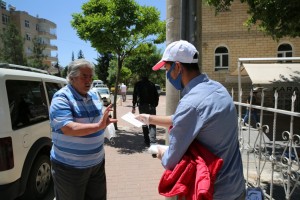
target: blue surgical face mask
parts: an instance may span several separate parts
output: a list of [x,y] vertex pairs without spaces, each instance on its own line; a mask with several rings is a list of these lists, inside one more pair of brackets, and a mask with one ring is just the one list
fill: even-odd
[[172,67],[168,70],[167,74],[167,78],[172,85],[178,90],[182,90],[183,89],[181,81],[182,77],[181,73],[178,75],[176,79],[174,79],[171,77],[171,73],[173,70],[176,64],[175,62],[170,66]]

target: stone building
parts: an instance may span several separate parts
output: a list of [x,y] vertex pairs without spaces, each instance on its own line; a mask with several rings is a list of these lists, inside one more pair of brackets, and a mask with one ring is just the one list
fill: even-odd
[[[255,26],[249,30],[246,26],[243,25],[247,18],[247,4],[234,1],[228,9],[215,15],[215,9],[202,3],[202,45],[199,44],[198,48],[202,48],[202,71],[208,74],[209,77],[220,82],[227,87],[230,92],[233,87],[236,95],[237,93],[237,81],[231,81],[227,78],[235,74],[238,66],[238,58],[259,58],[282,57],[300,57],[300,38],[284,38],[277,41],[273,40],[271,36],[268,36],[263,33],[258,31]],[[267,103],[266,104],[272,107],[273,99],[273,94],[275,89],[279,90],[280,103],[279,108],[290,110],[290,98],[293,92],[296,91],[297,99],[300,98],[299,94],[300,86],[298,83],[285,83],[283,84],[275,85],[269,84],[263,86],[268,88],[265,94],[269,96]],[[242,85],[243,91],[243,98],[246,99],[252,86],[251,82],[247,82]],[[298,110],[300,109],[298,104]]]

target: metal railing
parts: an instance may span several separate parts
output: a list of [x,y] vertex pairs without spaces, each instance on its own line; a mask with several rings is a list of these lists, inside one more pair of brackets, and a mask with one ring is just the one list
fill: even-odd
[[[235,102],[238,108],[239,122],[239,138],[243,161],[245,178],[247,187],[260,187],[269,199],[274,199],[274,186],[278,186],[283,187],[285,199],[290,199],[297,188],[299,189],[300,183],[300,164],[297,149],[300,148],[300,130],[296,130],[294,127],[294,119],[296,118],[300,119],[300,113],[294,112],[296,96],[295,91],[291,97],[292,100],[291,111],[277,109],[278,99],[278,94],[275,90],[274,97],[274,108],[266,107],[264,106],[265,94],[264,88],[260,88],[261,98],[260,106],[258,105],[252,105],[253,91],[250,92],[250,100],[249,104],[240,102]],[[259,122],[253,125],[252,118],[253,109],[260,112]],[[245,109],[249,109],[249,122],[244,122],[242,118],[242,111]],[[279,114],[283,115],[290,120],[278,124],[277,117],[278,113]],[[276,131],[282,123],[289,124],[289,130],[285,130],[281,132]],[[240,89],[239,95],[240,95],[239,99],[242,99],[242,89]],[[269,124],[265,123],[265,117],[269,118]],[[281,134],[281,140],[279,140],[277,136]],[[270,189],[265,189],[267,184]],[[272,127],[272,132],[270,132],[270,127]],[[269,114],[266,115],[266,110]],[[248,124],[246,127],[244,123]]]

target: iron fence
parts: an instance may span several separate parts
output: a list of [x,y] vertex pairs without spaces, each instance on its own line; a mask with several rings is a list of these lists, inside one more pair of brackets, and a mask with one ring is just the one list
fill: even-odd
[[[295,112],[296,92],[291,95],[291,110],[278,109],[278,93],[275,89],[274,96],[274,107],[268,107],[264,105],[265,97],[265,88],[258,88],[260,96],[260,105],[252,105],[253,93],[252,89],[250,93],[250,103],[242,103],[243,92],[239,82],[238,101],[234,101],[237,108],[239,120],[239,135],[240,149],[242,154],[246,184],[247,187],[260,187],[264,192],[265,197],[269,199],[300,199],[300,164],[299,160],[300,144],[300,112]],[[252,119],[254,110],[259,113],[259,121],[255,124]],[[244,110],[249,109],[249,121],[243,121]],[[234,100],[234,92],[232,89],[232,96]],[[279,194],[279,189],[282,193]],[[280,120],[278,120],[280,115]]]

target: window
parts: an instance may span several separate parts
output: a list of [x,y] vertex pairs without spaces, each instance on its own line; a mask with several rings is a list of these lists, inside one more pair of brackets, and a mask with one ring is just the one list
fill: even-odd
[[286,44],[282,44],[278,47],[277,56],[280,57],[292,57],[293,53],[292,48],[290,44],[288,44],[284,43]]
[[215,71],[221,70],[224,69],[228,69],[229,65],[229,59],[228,59],[229,57],[228,50],[227,48],[222,46],[223,47],[218,47],[215,51]]
[[7,94],[8,98],[12,125],[13,130],[28,126],[42,121],[48,120],[48,109],[42,82],[34,81],[12,80],[7,80],[6,83],[7,90]]
[[30,26],[29,25],[29,21],[27,20],[25,20],[25,27],[29,28]]
[[26,33],[26,40],[30,41],[31,39],[30,34]]
[[3,14],[2,15],[2,23],[4,24],[8,24],[9,22],[9,17],[7,15]]
[[36,24],[36,30],[39,31],[39,24]]
[[53,96],[61,87],[59,84],[55,83],[53,83],[47,82],[46,85],[48,97],[49,102],[50,104]]

